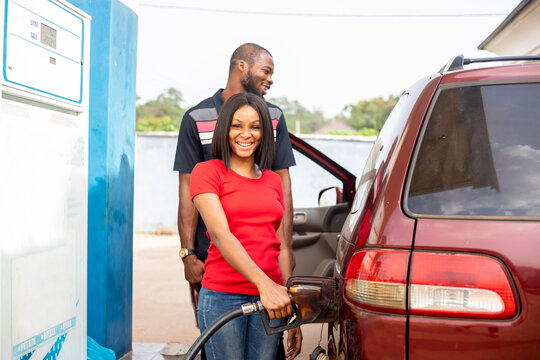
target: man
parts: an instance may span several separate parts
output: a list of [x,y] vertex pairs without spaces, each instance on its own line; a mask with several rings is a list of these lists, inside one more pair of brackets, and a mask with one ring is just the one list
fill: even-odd
[[[272,77],[274,69],[273,59],[269,51],[254,43],[246,43],[237,48],[231,56],[228,79],[225,89],[220,89],[211,97],[206,99],[186,112],[182,121],[178,138],[174,169],[179,172],[179,193],[178,228],[181,245],[180,256],[184,264],[185,277],[192,290],[192,301],[195,307],[198,301],[198,293],[204,270],[204,266],[210,241],[206,235],[206,228],[190,198],[190,178],[193,167],[199,162],[212,159],[211,152],[211,142],[217,118],[223,104],[232,95],[243,92],[250,92],[264,97],[273,83]],[[280,175],[284,192],[285,208],[283,223],[286,240],[291,256],[290,261],[293,269],[295,264],[292,249],[292,228],[293,210],[289,167],[295,165],[294,158],[283,113],[277,106],[268,103],[273,125],[276,144],[276,152],[272,169]]]

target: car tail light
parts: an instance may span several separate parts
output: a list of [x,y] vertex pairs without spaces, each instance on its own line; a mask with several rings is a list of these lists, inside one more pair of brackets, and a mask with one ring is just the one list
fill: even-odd
[[413,256],[411,277],[410,300],[410,313],[417,315],[475,318],[500,319],[506,319],[514,316],[517,309],[516,300],[509,276],[502,263],[492,257],[481,255],[446,253],[417,252]]
[[346,272],[344,284],[345,290],[345,297],[358,306],[367,309],[371,310],[405,314],[406,306],[406,282],[408,269],[409,255],[409,251],[393,250],[369,250],[356,253],[352,256]]
[[[517,310],[517,301],[508,274],[501,262],[489,256],[468,254],[421,252],[415,252],[413,257],[409,291],[409,313],[415,315],[423,315],[443,317],[501,319],[513,318]],[[406,314],[407,305],[407,282],[409,251],[399,250],[384,250],[378,249],[356,252],[351,259],[344,279],[345,297],[351,302],[364,309],[393,313]]]

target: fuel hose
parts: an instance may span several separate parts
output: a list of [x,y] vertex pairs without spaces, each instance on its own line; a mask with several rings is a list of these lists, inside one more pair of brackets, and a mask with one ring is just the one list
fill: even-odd
[[257,302],[243,304],[239,307],[231,310],[217,318],[209,327],[205,329],[201,335],[197,338],[183,358],[183,360],[193,360],[207,340],[224,325],[230,321],[238,317],[253,314],[253,313],[262,311],[264,308],[261,302],[257,300]]

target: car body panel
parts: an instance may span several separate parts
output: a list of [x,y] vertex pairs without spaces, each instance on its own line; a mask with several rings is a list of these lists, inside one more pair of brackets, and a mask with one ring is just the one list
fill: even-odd
[[406,317],[402,316],[373,313],[367,311],[363,311],[349,303],[345,308],[343,320],[341,324],[342,337],[343,341],[341,347],[348,349],[346,359],[386,359],[390,360],[403,358],[405,352],[406,336]]
[[[440,359],[454,359],[459,354],[460,359],[474,359],[483,358],[482,353],[488,354],[490,358],[506,359],[510,358],[529,359],[540,359],[540,262],[537,257],[540,252],[540,223],[532,221],[457,220],[447,219],[419,219],[416,230],[415,243],[415,250],[433,250],[484,254],[495,257],[503,262],[513,280],[519,301],[518,307],[519,311],[514,319],[503,321],[492,320],[488,321],[440,318],[441,319],[411,316],[409,328],[410,350],[410,359],[425,359],[432,358],[435,352]],[[426,338],[426,334],[431,334],[435,331],[445,335],[437,338],[430,337]],[[495,346],[498,350],[496,357],[491,351]]]
[[369,246],[400,248],[410,248],[412,244],[412,236],[404,236],[404,234],[411,234],[414,226],[414,220],[404,214],[401,204],[402,194],[402,188],[405,181],[410,160],[409,154],[413,151],[423,118],[439,82],[441,78],[436,77],[425,79],[414,86],[408,91],[410,98],[407,105],[411,107],[407,121],[401,126],[393,127],[390,136],[383,134],[389,138],[381,140],[387,143],[390,149],[383,157],[377,172],[375,187],[376,196],[375,202],[380,207],[374,211],[373,232],[368,241]]
[[[427,250],[432,251],[480,254],[496,258],[504,264],[513,282],[518,300],[518,312],[515,317],[509,320],[480,320],[410,316],[409,321],[409,359],[476,359],[480,358],[501,359],[540,359],[540,263],[537,255],[540,251],[540,224],[537,217],[508,217],[419,215],[406,210],[411,217],[417,218],[414,243],[414,252]],[[448,73],[443,76],[437,94],[443,89],[469,86],[540,82],[540,64],[530,64],[526,66],[517,65],[468,70]],[[432,336],[435,332],[442,336]]]
[[[337,263],[335,275],[342,278],[342,269],[354,251],[362,248],[366,245],[373,247],[389,247],[412,248],[414,221],[403,213],[400,202],[407,169],[407,165],[400,164],[398,160],[403,161],[401,152],[403,146],[411,152],[415,142],[410,140],[403,141],[403,133],[413,132],[417,134],[421,123],[415,119],[419,116],[424,116],[419,104],[426,107],[437,87],[441,77],[435,76],[421,80],[409,90],[407,100],[402,108],[394,111],[376,141],[369,156],[358,186],[358,197],[364,197],[361,207],[358,211],[350,213],[343,226],[340,239],[342,250],[336,257]],[[392,230],[388,225],[389,221],[397,225],[396,231]],[[417,105],[416,99],[423,97]],[[407,119],[414,123],[412,125]]]
[[431,359],[445,360],[510,359],[539,359],[539,347],[538,340],[534,339],[535,334],[524,332],[516,332],[515,326],[519,321],[513,321],[496,324],[485,321],[469,321],[451,320],[437,321],[431,318],[419,317],[411,317],[409,344],[409,360]]
[[[355,213],[350,214],[344,224],[339,242],[334,275],[343,283],[346,265],[354,252],[366,247],[412,249],[415,220],[404,214],[401,205],[402,190],[406,177],[410,154],[413,150],[422,120],[440,81],[440,76],[434,76],[421,80],[411,87],[394,110],[374,145],[359,183],[357,196],[362,196],[361,191],[365,191],[365,204]],[[401,359],[406,357],[406,347],[407,317],[403,315],[390,315],[365,311],[344,300],[341,305],[340,319],[344,321],[339,325],[340,343],[336,347],[348,359]],[[381,331],[386,335],[381,343],[374,340],[381,338]]]

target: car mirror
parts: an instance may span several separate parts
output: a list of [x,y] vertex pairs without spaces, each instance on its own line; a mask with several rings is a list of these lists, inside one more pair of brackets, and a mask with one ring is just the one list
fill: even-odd
[[342,188],[336,186],[332,186],[321,190],[318,196],[318,206],[329,206],[338,204],[342,202],[342,198],[343,194]]

